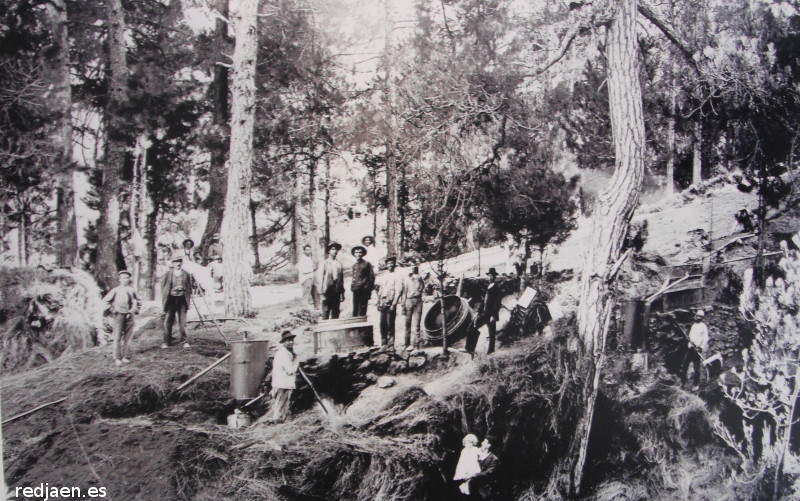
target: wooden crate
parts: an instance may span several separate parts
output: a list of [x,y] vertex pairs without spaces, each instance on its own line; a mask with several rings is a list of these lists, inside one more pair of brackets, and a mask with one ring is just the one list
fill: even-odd
[[347,352],[374,345],[373,326],[365,316],[342,319],[326,320],[320,321],[315,328],[313,336],[315,354],[324,353],[336,353]]

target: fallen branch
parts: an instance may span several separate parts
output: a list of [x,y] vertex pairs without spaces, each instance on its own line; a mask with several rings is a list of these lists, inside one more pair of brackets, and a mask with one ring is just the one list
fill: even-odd
[[39,406],[24,412],[11,417],[3,421],[0,425],[5,425],[16,420],[31,414],[37,411],[42,409],[65,401],[69,397],[63,397],[63,398],[43,404]]

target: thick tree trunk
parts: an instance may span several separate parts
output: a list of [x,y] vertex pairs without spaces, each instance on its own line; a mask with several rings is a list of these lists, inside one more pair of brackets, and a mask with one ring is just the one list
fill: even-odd
[[629,223],[638,202],[643,175],[645,143],[641,85],[639,79],[636,31],[637,21],[637,0],[620,0],[611,6],[616,9],[607,35],[608,79],[609,100],[615,155],[615,171],[609,183],[599,195],[593,212],[591,236],[584,256],[580,282],[577,319],[584,366],[587,370],[583,410],[571,448],[568,489],[564,489],[571,495],[580,493],[583,472],[604,355],[605,339],[608,330],[613,302],[611,297],[609,272],[620,254]]
[[226,315],[233,317],[248,316],[253,312],[249,286],[252,270],[249,264],[248,251],[249,206],[251,190],[255,104],[255,75],[258,31],[257,26],[258,0],[240,0],[233,15],[235,35],[235,47],[233,61],[231,139],[227,192],[221,236],[223,243],[223,270],[225,278],[224,296]]
[[128,71],[126,58],[125,35],[126,26],[121,0],[107,0],[108,58],[107,65],[109,88],[109,100],[104,113],[106,128],[105,154],[103,161],[103,181],[100,190],[100,214],[97,225],[98,239],[96,270],[96,276],[101,285],[109,289],[115,282],[121,253],[119,227],[120,215],[121,176],[126,158],[126,130],[120,118],[128,99],[127,90]]
[[57,172],[56,201],[56,215],[58,227],[56,241],[56,255],[59,266],[68,267],[73,265],[77,256],[78,240],[75,211],[72,157],[72,129],[71,114],[72,102],[69,65],[69,45],[66,4],[64,0],[54,0],[45,6],[54,44],[45,61],[52,88],[50,95],[50,105],[57,113],[52,137],[58,156],[56,160]]
[[385,38],[384,61],[385,79],[383,85],[383,102],[386,130],[385,151],[387,196],[388,200],[387,211],[387,226],[386,230],[387,242],[387,255],[400,256],[402,235],[399,190],[401,177],[398,168],[395,138],[397,128],[394,118],[393,110],[395,99],[395,88],[393,80],[394,54],[393,36],[394,24],[392,2],[385,1]]
[[[220,231],[224,213],[227,184],[227,172],[226,159],[228,151],[230,132],[229,126],[230,116],[228,108],[229,78],[229,71],[226,65],[216,64],[214,68],[214,79],[211,86],[212,100],[212,122],[215,136],[210,147],[209,188],[209,193],[205,203],[208,213],[206,224],[200,243],[200,250],[204,257],[210,244],[212,237]],[[218,57],[230,53],[231,42],[228,36],[228,23],[221,19],[217,19],[215,31],[215,51]],[[224,18],[229,17],[228,0],[217,0],[216,8]]]

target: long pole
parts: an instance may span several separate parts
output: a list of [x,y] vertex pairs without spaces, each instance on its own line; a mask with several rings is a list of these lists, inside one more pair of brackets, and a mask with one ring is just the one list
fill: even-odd
[[228,353],[194,376],[178,387],[177,390],[181,390],[192,383],[199,378],[230,357],[232,353]]
[[312,391],[316,399],[319,403],[326,414],[330,414],[329,413],[319,394],[310,380],[303,370],[298,367],[298,371],[308,384]]
[[[207,302],[204,294],[199,295],[208,311],[208,316],[210,317],[213,324],[226,343],[226,347],[228,344],[228,339],[224,334],[221,328],[217,322],[215,317],[212,312],[210,307]],[[198,309],[198,314],[200,314],[199,311]],[[197,309],[196,304],[195,307]]]
[[40,405],[34,408],[24,412],[11,417],[5,420],[0,424],[4,425],[26,416],[46,407],[60,403],[66,400],[69,397],[63,397],[63,398]]

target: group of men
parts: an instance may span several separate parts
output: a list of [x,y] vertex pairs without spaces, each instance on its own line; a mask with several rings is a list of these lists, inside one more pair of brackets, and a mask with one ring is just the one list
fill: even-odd
[[[175,251],[169,259],[170,267],[162,274],[160,286],[163,310],[165,314],[163,326],[163,336],[162,349],[168,348],[176,342],[186,348],[191,348],[187,334],[187,314],[192,301],[192,294],[198,287],[193,275],[184,268],[184,262],[190,262],[201,266],[205,263],[199,252],[193,252],[194,242],[188,238],[182,242],[182,248]],[[134,315],[138,314],[141,308],[141,301],[136,290],[131,284],[131,273],[127,270],[123,270],[118,273],[119,285],[110,290],[103,299],[107,311],[112,318],[113,353],[114,363],[118,366],[129,363],[129,346],[134,328]],[[222,289],[221,245],[218,234],[213,237],[207,252],[207,259],[216,292]],[[175,341],[171,333],[177,319],[180,337]]]
[[[352,267],[352,279],[350,285],[353,317],[365,317],[373,292],[377,292],[376,305],[380,313],[380,329],[382,345],[393,351],[395,344],[395,325],[398,308],[406,317],[404,348],[409,351],[420,347],[422,340],[420,331],[425,283],[417,265],[413,266],[411,272],[405,275],[397,271],[397,258],[389,255],[384,261],[386,272],[377,277],[377,260],[366,260],[370,247],[375,252],[374,239],[369,235],[362,239],[362,245],[354,246],[350,251],[356,260]],[[316,306],[318,299],[323,319],[338,319],[341,313],[341,304],[345,299],[344,267],[337,258],[342,248],[341,244],[334,242],[326,246],[326,256],[315,277],[310,245],[305,246],[304,255],[298,262],[299,280],[304,288],[304,296],[308,302]]]

